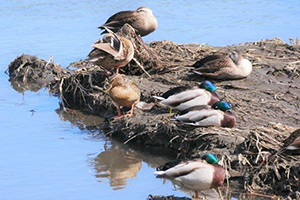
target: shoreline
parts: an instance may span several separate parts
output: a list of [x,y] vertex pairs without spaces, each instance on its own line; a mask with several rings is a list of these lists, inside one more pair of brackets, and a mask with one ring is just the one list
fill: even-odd
[[[280,148],[283,140],[296,129],[300,121],[299,111],[300,87],[300,70],[298,61],[300,57],[300,46],[287,44],[279,39],[274,39],[220,47],[196,44],[177,44],[171,41],[164,41],[152,42],[140,47],[150,50],[145,54],[138,54],[137,59],[152,77],[148,77],[133,61],[129,65],[121,69],[121,73],[126,74],[139,85],[142,95],[141,100],[148,103],[155,102],[152,96],[161,94],[171,88],[181,85],[197,85],[205,79],[196,75],[188,75],[189,67],[201,58],[214,53],[226,54],[233,50],[238,50],[253,63],[253,72],[245,79],[230,81],[213,81],[218,88],[217,92],[221,99],[229,102],[237,119],[237,125],[233,128],[208,127],[202,128],[187,127],[175,121],[171,121],[167,109],[155,105],[152,109],[145,111],[136,109],[133,118],[120,119],[113,121],[106,120],[105,127],[97,127],[113,138],[117,137],[128,145],[140,145],[146,148],[159,150],[168,149],[173,157],[184,158],[193,158],[208,152],[213,153],[221,160],[229,172],[229,184],[248,192],[253,192],[271,194],[286,197],[296,198],[300,183],[296,179],[299,168],[297,164],[300,160],[299,156],[291,158],[280,157],[272,164],[257,170],[267,152],[273,152]],[[65,112],[70,112],[74,109],[106,118],[116,115],[116,109],[108,96],[104,94],[102,89],[105,79],[103,71],[98,68],[89,69],[84,61],[73,62],[72,66],[79,66],[80,70],[71,70],[60,67],[53,62],[42,61],[31,56],[26,55],[17,59],[9,65],[10,80],[18,81],[19,85],[23,85],[25,90],[29,89],[36,91],[43,87],[49,87],[49,92],[60,97],[62,108]],[[149,61],[147,57],[152,55],[156,55]],[[281,175],[281,179],[278,179],[277,172]],[[289,173],[285,169],[290,169]],[[135,36],[131,37],[136,40]]]

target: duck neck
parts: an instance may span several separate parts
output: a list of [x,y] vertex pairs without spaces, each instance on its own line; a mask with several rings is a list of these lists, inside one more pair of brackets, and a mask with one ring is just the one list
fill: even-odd
[[225,177],[225,169],[221,166],[217,164],[213,164],[214,169],[213,178],[211,185],[211,188],[215,188],[221,186],[223,184]]
[[210,92],[211,94],[211,98],[209,102],[208,101],[208,105],[212,105],[217,102],[220,101],[217,94],[215,93],[217,92]]
[[231,111],[227,111],[224,113],[224,117],[222,121],[221,120],[221,125],[222,127],[226,127],[230,128],[234,127],[236,123],[236,119],[234,115]]
[[241,76],[246,77],[252,72],[252,65],[250,61],[246,59],[242,59],[239,63],[238,67],[240,72],[239,73]]

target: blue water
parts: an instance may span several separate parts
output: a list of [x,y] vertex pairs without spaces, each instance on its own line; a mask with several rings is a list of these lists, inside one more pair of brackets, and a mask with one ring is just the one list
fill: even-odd
[[[217,0],[197,1],[114,1],[66,0],[58,1],[34,0],[12,1],[1,1],[0,14],[0,56],[0,123],[1,127],[0,142],[0,199],[118,199],[145,199],[150,194],[188,196],[180,191],[174,191],[170,181],[163,185],[161,180],[155,179],[153,173],[156,162],[151,163],[154,159],[131,150],[102,136],[94,138],[90,131],[80,129],[67,120],[62,120],[55,110],[59,108],[57,97],[50,97],[47,91],[29,92],[20,93],[13,90],[4,72],[9,64],[15,57],[24,53],[35,55],[47,60],[52,54],[55,61],[65,67],[71,62],[84,58],[91,49],[91,44],[100,37],[98,27],[112,14],[120,10],[135,9],[143,4],[149,6],[158,20],[158,30],[143,39],[147,42],[165,40],[170,40],[180,43],[203,43],[220,46],[278,37],[288,42],[288,38],[294,38],[299,37],[300,29],[300,1],[296,0],[284,1],[268,0],[268,1]],[[106,150],[108,155],[124,155],[130,152],[137,160],[127,165],[133,168],[131,174],[132,178],[124,178],[122,189],[111,185],[112,178],[107,173],[120,173],[115,166],[106,168],[106,173],[97,171],[100,167],[96,164],[97,158],[101,158]]]

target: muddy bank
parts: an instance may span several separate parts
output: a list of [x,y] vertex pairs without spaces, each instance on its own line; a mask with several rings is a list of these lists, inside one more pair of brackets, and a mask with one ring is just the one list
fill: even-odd
[[[106,118],[105,127],[93,125],[93,128],[105,129],[105,134],[121,139],[125,144],[134,146],[139,145],[153,149],[162,150],[167,149],[174,158],[191,158],[207,152],[215,153],[221,160],[229,172],[228,181],[232,191],[240,191],[294,198],[299,197],[300,183],[299,156],[277,156],[273,162],[259,168],[265,156],[279,149],[283,141],[294,129],[299,128],[300,114],[300,45],[287,44],[279,39],[274,39],[229,46],[218,47],[196,44],[179,45],[169,41],[153,42],[137,51],[145,52],[143,49],[147,49],[144,57],[138,52],[136,58],[138,62],[133,61],[126,67],[121,69],[121,73],[125,73],[139,85],[142,93],[141,101],[149,102],[155,102],[151,95],[158,95],[173,87],[181,85],[196,85],[205,79],[197,75],[189,73],[189,66],[205,56],[216,53],[226,54],[233,50],[238,50],[253,63],[253,73],[245,79],[234,81],[213,81],[218,88],[217,92],[221,99],[229,102],[237,119],[237,125],[232,129],[216,127],[194,128],[184,126],[178,122],[170,120],[167,109],[155,105],[150,111],[135,109],[135,117],[128,119],[109,120],[112,116],[116,115],[116,109],[103,89],[107,77],[101,69],[90,65],[84,61],[73,62],[72,66],[80,67],[74,70],[67,70],[52,62],[53,67],[49,68],[46,61],[42,61],[27,55],[23,55],[10,64],[9,69],[10,81],[16,80],[22,83],[29,89],[28,84],[42,78],[42,87],[47,86],[52,93],[60,97],[63,112],[72,113],[72,108],[88,113]],[[152,77],[148,77],[138,65],[141,64]],[[50,71],[52,79],[43,79]],[[154,54],[154,59],[149,61],[146,56],[150,57]],[[32,60],[30,64],[22,65],[27,60]],[[136,41],[136,46],[143,46]]]

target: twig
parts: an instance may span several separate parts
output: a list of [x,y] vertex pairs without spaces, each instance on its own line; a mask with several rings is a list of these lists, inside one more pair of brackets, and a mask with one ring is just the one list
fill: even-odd
[[133,59],[136,63],[148,76],[149,77],[151,78],[150,74],[148,73],[140,63],[136,58],[133,58]]
[[139,136],[147,132],[145,131],[144,131],[140,133],[135,135],[124,142],[124,144],[126,144],[130,141]]

